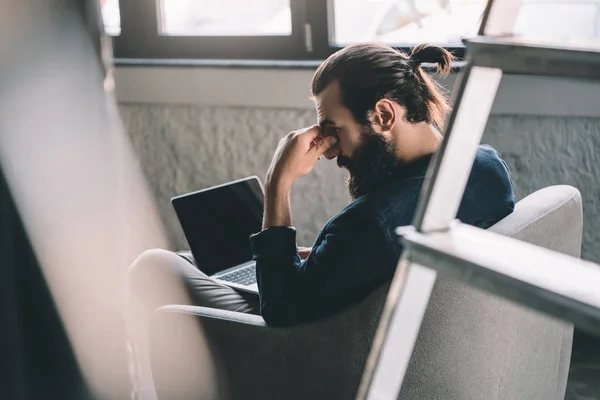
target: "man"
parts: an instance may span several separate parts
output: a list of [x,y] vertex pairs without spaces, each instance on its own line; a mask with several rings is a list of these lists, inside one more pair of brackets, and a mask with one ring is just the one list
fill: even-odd
[[[266,177],[263,230],[250,238],[257,266],[259,297],[241,293],[213,281],[195,267],[191,258],[160,250],[147,251],[134,263],[130,275],[135,298],[143,305],[147,313],[164,304],[191,304],[261,314],[268,324],[279,326],[298,324],[332,314],[362,299],[375,289],[392,279],[402,248],[394,233],[396,227],[410,224],[415,212],[420,191],[431,156],[441,144],[442,137],[437,127],[442,126],[449,108],[441,90],[420,67],[421,62],[436,63],[440,73],[449,73],[452,56],[443,48],[427,45],[417,46],[410,56],[386,46],[375,44],[360,44],[347,47],[328,58],[314,74],[312,92],[318,114],[318,125],[290,133],[280,141]],[[309,173],[321,157],[337,160],[337,164],[349,171],[348,188],[354,201],[328,222],[318,236],[312,249],[299,253],[292,224],[289,193],[294,180]],[[488,146],[480,146],[457,217],[465,223],[487,228],[514,210],[514,196],[507,168],[497,152]]]

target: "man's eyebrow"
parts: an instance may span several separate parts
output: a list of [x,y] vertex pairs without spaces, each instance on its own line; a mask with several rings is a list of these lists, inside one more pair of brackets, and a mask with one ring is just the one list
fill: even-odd
[[328,126],[335,125],[335,124],[332,120],[326,119],[324,119],[319,121],[319,126],[322,128],[324,128]]

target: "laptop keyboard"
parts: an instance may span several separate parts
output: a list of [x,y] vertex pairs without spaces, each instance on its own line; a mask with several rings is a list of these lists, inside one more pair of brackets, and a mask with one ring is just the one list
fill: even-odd
[[248,286],[256,283],[256,273],[255,264],[242,268],[241,268],[232,272],[218,277],[221,281],[222,280],[242,285]]

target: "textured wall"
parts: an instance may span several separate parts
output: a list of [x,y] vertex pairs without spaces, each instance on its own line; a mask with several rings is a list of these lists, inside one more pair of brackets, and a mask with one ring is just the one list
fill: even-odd
[[[186,246],[178,221],[169,201],[173,195],[185,193],[251,175],[257,175],[263,180],[279,139],[289,132],[316,123],[316,112],[305,110],[275,110],[240,108],[176,106],[122,105],[120,109],[123,121],[141,161],[143,169],[154,193],[173,248],[180,249]],[[311,175],[297,180],[292,191],[292,205],[293,221],[298,231],[298,245],[310,246],[324,223],[350,201],[344,189],[345,172],[334,163],[321,159]]]
[[580,190],[583,199],[584,227],[582,250],[582,258],[600,263],[600,176],[597,171],[600,166],[600,119],[595,118],[534,117],[496,116],[490,119],[484,135],[483,141],[492,145],[500,151],[509,166],[517,197],[521,198],[545,186],[560,184],[572,185]]
[[[185,242],[169,200],[173,196],[253,174],[264,177],[278,140],[288,132],[315,123],[316,115],[313,111],[248,108],[143,105],[123,104],[120,108],[124,124],[140,157],[143,168],[154,192],[173,248],[185,248]],[[494,116],[489,121],[484,140],[501,151],[511,170],[518,199],[546,185],[569,184],[579,188],[583,195],[585,220],[583,258],[600,261],[600,235],[600,181],[595,171],[600,164],[600,119],[502,116]],[[292,201],[294,223],[298,230],[299,245],[310,245],[325,222],[345,205],[349,199],[343,183],[345,174],[333,162],[319,161],[314,173],[298,181],[293,188]]]

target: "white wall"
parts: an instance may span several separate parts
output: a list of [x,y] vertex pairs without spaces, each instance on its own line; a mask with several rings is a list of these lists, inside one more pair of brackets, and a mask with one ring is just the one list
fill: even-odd
[[[116,76],[118,100],[124,103],[182,104],[208,106],[231,106],[312,109],[313,105],[309,99],[311,79],[314,69],[294,69],[280,68],[262,69],[258,68],[162,67],[122,67],[117,69]],[[591,84],[585,81],[509,75],[503,78],[492,112],[493,115],[577,116],[600,117],[600,84]],[[447,88],[451,90],[457,74],[439,81]]]

